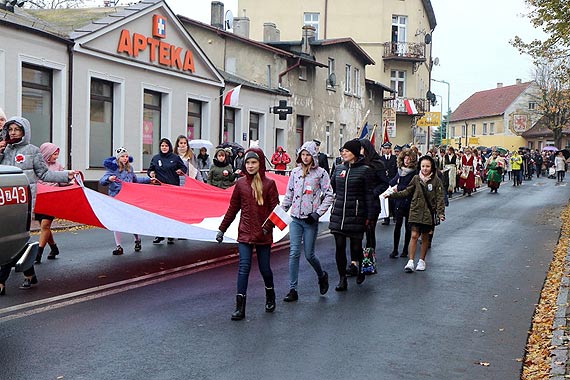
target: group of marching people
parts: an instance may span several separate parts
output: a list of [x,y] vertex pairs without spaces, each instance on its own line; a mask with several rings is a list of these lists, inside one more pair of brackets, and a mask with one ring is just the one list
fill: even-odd
[[[406,244],[408,261],[403,270],[409,273],[426,269],[425,259],[430,238],[435,226],[445,219],[444,191],[434,159],[427,155],[419,158],[413,149],[404,149],[394,160],[397,164],[396,175],[391,179],[385,162],[368,139],[346,141],[340,150],[341,159],[330,174],[318,164],[318,147],[315,141],[306,142],[299,149],[295,161],[297,166],[291,171],[285,196],[280,206],[292,216],[290,225],[289,290],[283,301],[292,302],[299,300],[298,285],[299,261],[302,252],[316,274],[319,292],[322,296],[329,290],[329,275],[323,268],[315,252],[319,218],[332,207],[329,228],[335,240],[335,256],[338,278],[335,290],[341,293],[348,290],[348,276],[353,274],[358,285],[365,281],[366,273],[363,269],[364,262],[373,258],[375,246],[375,228],[381,209],[379,196],[383,195],[394,201],[397,224],[401,227],[405,218],[407,235]],[[273,312],[276,307],[276,299],[273,275],[270,264],[273,225],[269,217],[280,201],[275,182],[266,176],[265,157],[262,150],[256,147],[245,151],[241,177],[237,179],[227,211],[220,225],[216,240],[222,242],[226,231],[241,210],[237,237],[239,257],[236,302],[235,310],[231,316],[231,320],[243,320],[245,316],[248,282],[253,250],[257,253],[258,266],[264,282],[266,295],[265,312]],[[417,243],[421,236],[422,240],[420,258],[416,265],[414,260]],[[347,252],[347,243],[352,263],[348,267]],[[396,252],[400,239],[398,228],[398,239],[394,238]],[[386,146],[382,153],[388,155],[390,148]],[[352,274],[352,264],[357,268]],[[366,250],[370,256],[363,257]]]

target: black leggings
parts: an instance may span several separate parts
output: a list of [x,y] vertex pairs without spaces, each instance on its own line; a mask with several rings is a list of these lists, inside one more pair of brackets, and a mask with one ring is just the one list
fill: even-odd
[[561,181],[560,182],[564,180],[565,176],[565,172],[563,171],[557,171],[557,181]]
[[366,243],[365,247],[368,248],[373,248],[375,252],[376,246],[376,238],[375,231],[377,223],[378,216],[376,216],[371,222],[370,220],[367,226],[366,233],[365,232],[366,239]]
[[352,261],[356,261],[360,264],[362,261],[363,255],[362,242],[362,238],[348,238],[347,236],[340,234],[333,234],[335,239],[336,248],[336,252],[335,256],[336,258],[337,270],[340,276],[346,276],[347,261],[346,252],[346,240],[349,239],[350,241],[350,255]]
[[[403,252],[407,253],[409,244],[411,237],[411,229],[408,222],[409,214],[409,210],[406,212],[402,212],[396,211],[396,223],[394,229],[394,239],[393,252],[398,252],[398,250],[401,234],[401,230],[403,224],[405,227],[405,232],[404,241]],[[405,218],[405,224],[403,223]]]

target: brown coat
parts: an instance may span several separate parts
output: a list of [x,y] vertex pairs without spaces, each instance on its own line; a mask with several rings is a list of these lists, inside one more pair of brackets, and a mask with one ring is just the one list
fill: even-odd
[[273,224],[267,220],[264,227],[271,232],[263,234],[262,225],[279,202],[279,195],[275,182],[265,176],[265,157],[260,149],[251,147],[248,151],[252,150],[256,152],[260,158],[260,168],[259,172],[262,180],[262,188],[264,204],[262,206],[258,205],[253,195],[251,184],[253,177],[246,173],[244,164],[243,171],[246,175],[238,179],[234,188],[228,209],[220,225],[219,230],[225,233],[234,220],[238,212],[241,210],[237,241],[242,243],[255,244],[273,244],[272,230]]

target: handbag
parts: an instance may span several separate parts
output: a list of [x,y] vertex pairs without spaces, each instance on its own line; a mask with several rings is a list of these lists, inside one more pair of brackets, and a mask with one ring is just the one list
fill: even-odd
[[471,168],[467,166],[462,168],[462,171],[460,175],[460,178],[465,179],[467,179],[469,175],[470,169]]
[[433,208],[427,197],[426,191],[424,187],[420,183],[420,186],[422,190],[423,195],[431,215],[432,223],[433,226],[436,226],[440,224],[440,219],[437,213]]

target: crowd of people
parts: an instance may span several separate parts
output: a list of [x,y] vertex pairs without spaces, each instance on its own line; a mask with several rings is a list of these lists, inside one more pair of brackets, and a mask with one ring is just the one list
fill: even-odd
[[[226,231],[240,212],[237,241],[239,255],[235,310],[231,316],[232,320],[244,320],[250,269],[255,251],[266,294],[265,312],[273,312],[277,306],[270,260],[273,224],[268,216],[278,207],[290,213],[289,291],[282,301],[295,303],[299,298],[299,271],[301,252],[314,270],[319,293],[323,295],[329,291],[329,273],[323,269],[315,249],[319,219],[330,209],[329,229],[334,239],[336,265],[338,281],[334,291],[343,292],[348,290],[350,277],[355,277],[357,285],[364,283],[367,274],[376,274],[376,226],[382,211],[382,225],[394,220],[393,245],[389,258],[408,258],[403,270],[408,273],[427,270],[426,258],[437,225],[445,219],[445,209],[449,199],[461,191],[467,198],[486,182],[491,193],[496,193],[503,182],[512,180],[515,187],[534,176],[548,176],[562,183],[566,169],[566,157],[563,151],[553,153],[522,150],[505,152],[494,149],[483,151],[469,147],[457,151],[452,147],[431,150],[423,156],[414,145],[394,146],[388,142],[382,144],[380,153],[368,139],[356,139],[345,142],[330,172],[327,156],[319,151],[320,142],[316,140],[306,141],[296,152],[293,170],[287,171],[287,164],[293,160],[280,146],[269,161],[259,147],[233,150],[223,146],[216,147],[212,161],[205,147],[195,156],[185,136],[178,136],[174,145],[166,137],[160,140],[158,153],[152,159],[145,175],[135,175],[132,164],[133,158],[124,147],[116,148],[115,155],[104,160],[105,173],[98,183],[108,188],[108,195],[113,197],[120,193],[123,182],[182,185],[190,178],[224,189],[233,188],[230,203],[219,228],[216,240],[222,242]],[[30,144],[31,128],[28,120],[18,117],[7,119],[0,109],[0,163],[22,167],[30,181],[34,202],[36,182],[57,186],[67,186],[79,172],[65,169],[57,163],[59,148],[48,141],[39,148]],[[41,226],[36,264],[41,263],[44,249],[49,245],[50,253],[47,258],[54,259],[60,253],[50,229],[53,216],[36,213],[35,218]],[[266,162],[272,163],[279,174],[290,174],[285,195],[280,205],[276,183],[266,175]],[[5,294],[5,283],[15,262],[0,267],[0,296]],[[32,266],[24,274],[23,290],[39,282]],[[120,232],[114,232],[115,248],[112,255],[124,254]],[[134,252],[141,251],[142,245],[140,237],[134,234]],[[166,238],[158,235],[152,242],[159,245]],[[404,227],[403,250],[399,250]],[[166,243],[173,244],[175,239],[169,237]],[[415,260],[419,242],[419,258]]]

